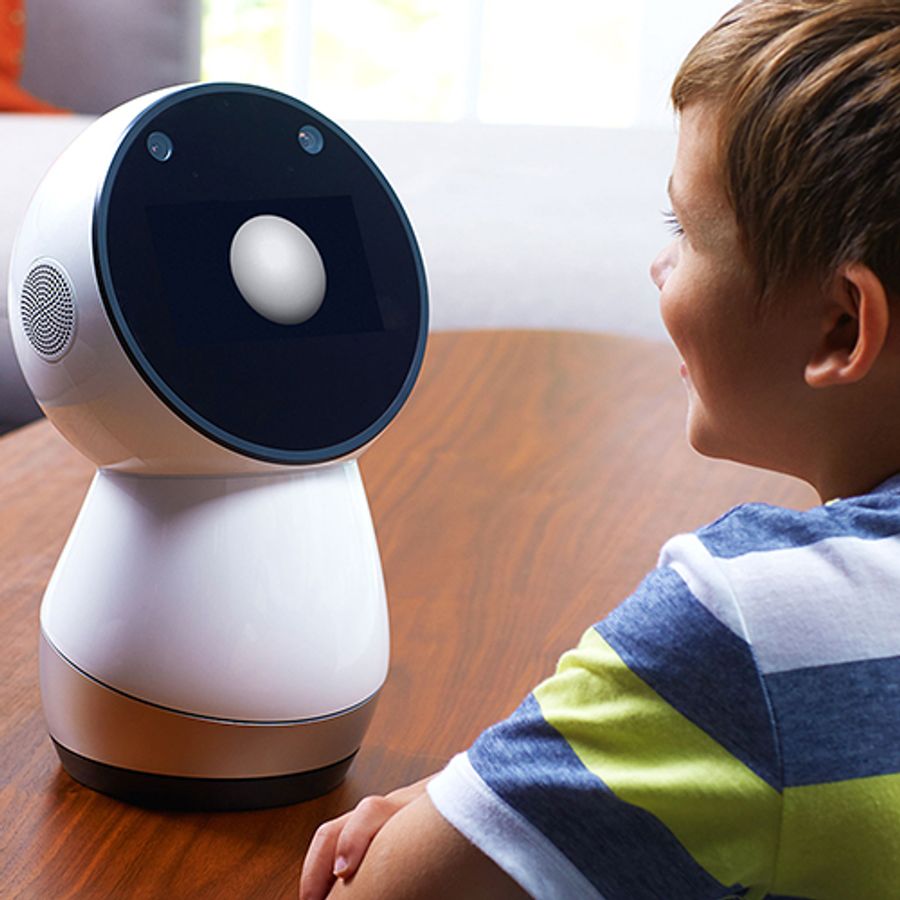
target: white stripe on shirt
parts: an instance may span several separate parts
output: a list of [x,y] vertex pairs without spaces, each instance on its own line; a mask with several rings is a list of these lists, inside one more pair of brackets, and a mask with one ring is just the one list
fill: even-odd
[[427,784],[427,791],[436,808],[447,821],[492,860],[532,896],[544,900],[605,900],[602,896],[562,852],[540,832],[492,791],[472,767],[465,753],[460,753]]

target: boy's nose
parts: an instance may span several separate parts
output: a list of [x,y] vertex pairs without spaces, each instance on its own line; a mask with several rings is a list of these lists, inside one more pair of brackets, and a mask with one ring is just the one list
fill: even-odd
[[650,266],[650,276],[657,289],[662,290],[665,283],[674,266],[674,254],[676,250],[675,242],[672,242],[659,253]]

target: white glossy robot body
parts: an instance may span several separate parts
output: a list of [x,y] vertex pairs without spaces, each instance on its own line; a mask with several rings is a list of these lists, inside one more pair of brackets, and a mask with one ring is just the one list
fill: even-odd
[[289,802],[325,791],[341,780],[362,739],[388,667],[388,618],[379,553],[356,458],[402,407],[420,368],[428,326],[422,261],[401,206],[367,156],[334,124],[293,98],[244,85],[198,85],[165,90],[130,102],[99,119],[66,151],[40,185],[20,230],[10,267],[10,319],[17,356],[38,402],[62,435],[100,467],[44,596],[41,612],[41,689],[48,726],[66,770],[90,786],[141,804],[240,809]]

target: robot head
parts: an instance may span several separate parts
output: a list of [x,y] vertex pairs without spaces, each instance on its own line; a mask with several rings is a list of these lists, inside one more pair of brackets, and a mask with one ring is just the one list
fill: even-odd
[[10,272],[10,319],[18,358],[39,404],[69,440],[101,466],[152,473],[238,472],[278,466],[321,464],[355,454],[381,432],[407,399],[421,365],[427,331],[427,293],[421,256],[405,213],[383,176],[357,144],[327,118],[294,98],[263,88],[234,84],[202,84],[157,92],[124,105],[98,120],[65,152],[38,189],[17,240]]

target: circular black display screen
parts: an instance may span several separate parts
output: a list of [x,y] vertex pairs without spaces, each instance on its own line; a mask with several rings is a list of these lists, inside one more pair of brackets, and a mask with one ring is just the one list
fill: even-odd
[[423,267],[414,236],[398,200],[372,162],[338,127],[308,106],[277,92],[248,86],[207,84],[188,88],[163,98],[134,121],[117,152],[97,202],[94,237],[98,279],[110,319],[134,364],[157,394],[189,424],[230,449],[267,461],[295,463],[323,461],[350,453],[382,430],[407,398],[422,362],[427,328],[427,300]]

